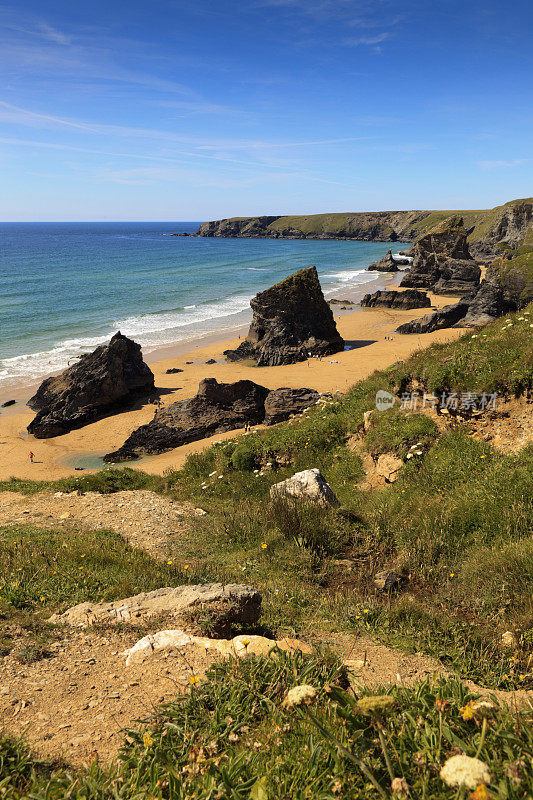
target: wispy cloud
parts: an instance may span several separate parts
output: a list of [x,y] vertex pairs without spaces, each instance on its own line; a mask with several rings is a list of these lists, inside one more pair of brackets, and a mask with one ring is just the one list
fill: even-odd
[[391,37],[391,33],[387,32],[383,32],[374,36],[365,36],[346,38],[342,41],[342,44],[355,47],[363,45],[372,46],[379,45]]
[[506,160],[481,160],[476,162],[478,167],[484,170],[488,170],[502,168],[513,168],[529,162],[531,160],[527,158],[520,158],[522,159]]

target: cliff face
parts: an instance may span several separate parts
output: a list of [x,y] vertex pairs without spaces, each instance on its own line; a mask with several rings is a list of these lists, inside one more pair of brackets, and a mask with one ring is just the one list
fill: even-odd
[[408,241],[415,236],[415,225],[423,220],[431,212],[417,211],[401,211],[397,212],[374,212],[327,214],[304,216],[268,216],[245,218],[234,218],[204,223],[200,227],[196,235],[210,237],[277,238],[350,239],[373,241]]
[[473,255],[482,259],[498,255],[500,242],[514,248],[524,239],[533,225],[532,218],[533,198],[519,199],[489,210],[467,211],[420,211],[362,212],[321,214],[305,216],[270,216],[235,218],[206,222],[200,226],[197,235],[211,237],[344,239],[370,241],[414,241],[455,216],[463,217],[465,228],[471,230],[468,240]]

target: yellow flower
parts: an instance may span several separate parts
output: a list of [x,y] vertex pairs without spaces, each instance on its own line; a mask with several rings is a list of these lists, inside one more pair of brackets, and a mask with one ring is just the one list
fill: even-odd
[[455,577],[455,573],[451,572],[453,573],[450,573],[449,577],[451,578]]
[[478,785],[475,791],[470,793],[470,800],[488,800],[491,796],[486,787],[485,784],[482,783]]
[[201,679],[197,676],[194,676],[194,675],[190,677],[190,683],[193,685],[199,682],[200,680]]
[[469,721],[473,719],[475,715],[473,708],[473,702],[471,701],[465,706],[460,708],[460,713],[464,721]]
[[185,565],[184,565],[183,569],[185,570],[189,569],[189,566],[191,565],[187,564]]
[[167,565],[171,565],[173,564],[173,560],[168,560],[167,563]]
[[261,547],[263,550],[267,549],[267,544],[262,542]]
[[146,747],[150,747],[153,743],[153,739],[149,733],[145,733],[143,736],[143,743]]

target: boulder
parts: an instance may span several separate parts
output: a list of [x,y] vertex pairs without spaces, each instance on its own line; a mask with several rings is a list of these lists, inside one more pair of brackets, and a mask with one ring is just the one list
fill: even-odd
[[408,265],[411,261],[407,258],[394,258],[390,249],[386,255],[376,262],[374,262],[367,267],[368,271],[391,272],[399,272],[399,265]]
[[236,349],[223,352],[229,362],[247,359],[255,360],[258,366],[270,366],[294,363],[305,360],[310,356],[326,356],[344,350],[344,342],[337,330],[331,309],[324,298],[315,267],[309,267],[294,274],[269,289],[258,294],[250,302],[253,312],[253,318],[247,337]]
[[178,616],[194,609],[206,613],[211,612],[215,628],[218,621],[225,625],[234,624],[255,624],[260,617],[262,597],[256,589],[247,585],[213,583],[197,585],[186,585],[173,588],[167,587],[129,597],[119,601],[98,603],[86,602],[77,605],[60,614],[55,614],[50,618],[50,622],[67,624],[76,627],[87,627],[97,623],[116,624],[123,622],[140,625],[153,616],[166,615],[172,617]]
[[321,474],[319,469],[315,468],[297,473],[290,478],[273,485],[270,490],[270,497],[273,501],[278,500],[295,499],[309,501],[324,507],[328,505],[338,507],[340,503],[329,485]]
[[386,482],[391,483],[395,481],[398,477],[398,472],[404,465],[404,461],[392,453],[385,453],[378,456],[376,463],[376,471],[377,475],[384,478]]
[[1,406],[3,408],[4,408],[12,406],[16,404],[16,400],[12,399],[3,402]]
[[273,649],[291,652],[298,650],[306,654],[312,654],[312,647],[306,643],[296,639],[288,638],[277,640],[273,640],[262,636],[243,634],[230,639],[218,639],[196,636],[181,630],[164,630],[144,637],[121,655],[126,655],[126,666],[141,663],[160,652],[169,652],[177,650],[181,652],[190,648],[199,648],[202,652],[209,651],[224,658],[234,657],[241,658],[252,655],[268,656]]
[[425,292],[420,291],[413,289],[408,289],[402,292],[391,290],[384,291],[382,290],[378,291],[373,294],[366,294],[361,302],[361,307],[382,307],[408,310],[418,308],[431,307],[431,302]]
[[97,347],[92,353],[81,356],[77,362],[57,376],[48,378],[42,383],[36,393],[28,402],[29,407],[38,413],[28,427],[28,432],[39,438],[48,438],[63,434],[92,422],[106,415],[124,410],[136,398],[149,395],[154,390],[154,375],[143,360],[140,345],[118,332],[112,338],[108,344]]
[[451,327],[455,325],[466,316],[469,307],[468,302],[460,301],[453,305],[447,306],[432,314],[427,315],[421,318],[403,324],[398,327],[396,332],[402,334],[419,334],[428,333],[445,328]]
[[177,368],[170,368],[166,370],[166,374],[173,374],[182,373],[183,371],[183,369]]
[[136,429],[126,440],[120,449],[103,457],[105,462],[116,462],[134,459],[144,454],[158,454],[190,442],[196,441],[221,432],[243,427],[246,423],[257,424],[263,421],[265,414],[265,400],[270,390],[248,380],[242,380],[231,384],[219,383],[213,377],[200,381],[198,392],[195,397],[176,402],[156,412],[151,422]]
[[320,398],[320,394],[316,390],[305,388],[297,388],[295,389],[284,387],[269,392],[265,401],[265,417],[264,421],[266,425],[272,425],[288,419],[291,415],[300,413],[309,407],[315,405]]
[[348,305],[353,305],[353,301],[345,299],[346,300],[336,299],[338,298],[333,298],[327,301],[329,305],[339,305],[343,306]]

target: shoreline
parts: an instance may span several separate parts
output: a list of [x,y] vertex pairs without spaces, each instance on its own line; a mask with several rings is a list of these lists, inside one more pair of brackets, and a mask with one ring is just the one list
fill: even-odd
[[[398,335],[393,332],[400,324],[428,313],[429,309],[400,310],[354,308],[346,312],[332,308],[339,331],[350,348],[322,361],[315,359],[284,366],[262,367],[226,362],[222,354],[224,349],[233,349],[239,344],[238,329],[233,332],[233,337],[222,340],[215,334],[202,341],[198,339],[155,350],[144,357],[154,373],[163,406],[194,396],[202,379],[210,377],[226,383],[246,378],[273,390],[282,386],[312,388],[322,392],[345,392],[351,385],[433,343],[453,340],[465,334],[464,329],[448,329],[420,335]],[[82,475],[75,467],[81,467],[86,474],[105,467],[98,461],[105,453],[118,449],[133,430],[152,419],[156,407],[150,402],[140,403],[129,410],[106,417],[81,428],[51,439],[36,439],[25,431],[34,414],[25,404],[33,389],[26,385],[18,390],[19,400],[15,406],[2,410],[0,417],[0,481],[14,476],[24,479],[49,480]],[[202,451],[214,442],[234,437],[243,431],[230,431],[176,448],[169,452],[136,460],[125,465],[154,474],[163,474],[166,470],[180,467],[190,453]],[[451,304],[457,300],[453,297],[430,295],[432,306]],[[387,282],[389,287],[401,278],[402,272],[393,274]],[[168,368],[182,368],[182,373],[166,374]],[[28,453],[31,448],[35,454],[34,464],[29,463]],[[209,366],[204,362],[212,358],[217,362]],[[347,288],[345,293],[353,298],[354,291]]]

